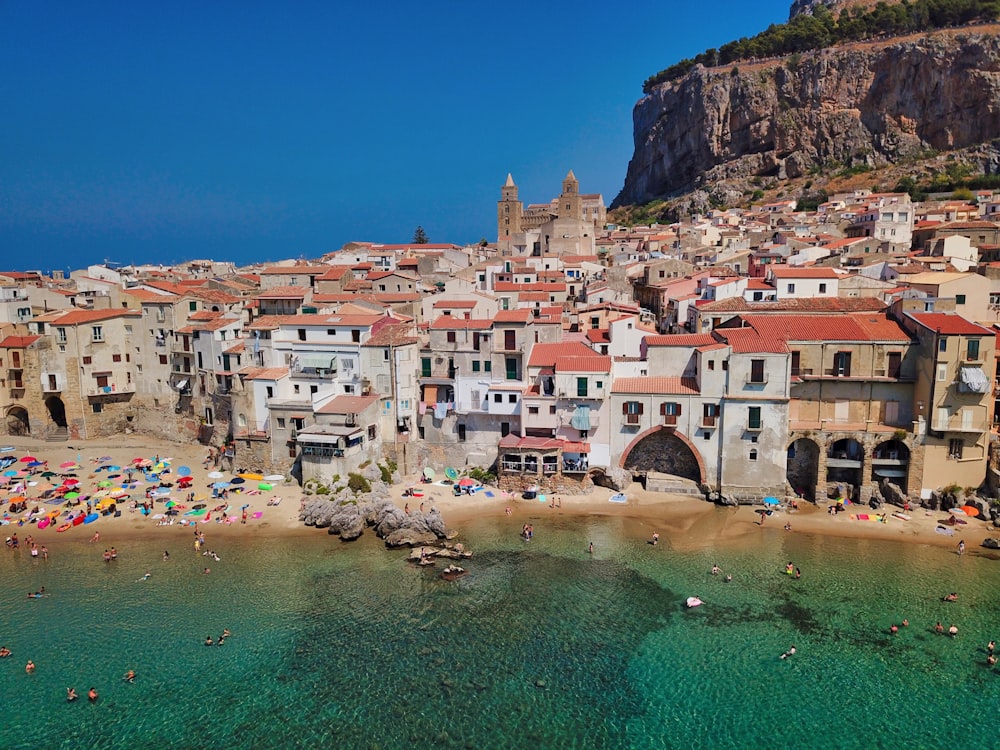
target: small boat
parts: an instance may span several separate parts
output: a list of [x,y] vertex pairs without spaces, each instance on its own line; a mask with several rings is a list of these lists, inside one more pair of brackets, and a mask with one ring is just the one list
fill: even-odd
[[83,518],[83,523],[88,524],[98,520],[100,516],[98,513],[90,513]]
[[689,608],[693,608],[702,605],[703,603],[701,599],[697,597],[688,597],[686,600],[686,606]]
[[57,528],[57,532],[64,532],[71,528],[73,524],[69,523],[64,523]]
[[85,522],[84,521],[84,517],[83,515],[79,515],[74,518],[73,517],[72,524],[74,526],[80,525]]
[[48,527],[51,523],[50,518],[46,516],[39,520],[37,526],[38,529],[43,529]]

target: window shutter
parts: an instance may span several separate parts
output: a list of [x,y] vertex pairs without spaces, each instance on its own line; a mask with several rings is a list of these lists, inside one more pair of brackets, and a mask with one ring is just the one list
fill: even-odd
[[660,412],[661,416],[665,416],[667,413],[667,402],[662,402],[660,408]]
[[637,413],[641,415],[642,413],[643,415],[643,403],[641,402],[637,402],[637,406],[638,408]]
[[682,412],[682,406],[679,402],[675,404],[676,410],[676,416],[681,416]]
[[624,414],[628,414],[629,412],[629,401],[628,403],[627,401],[623,403],[623,408],[622,413]]

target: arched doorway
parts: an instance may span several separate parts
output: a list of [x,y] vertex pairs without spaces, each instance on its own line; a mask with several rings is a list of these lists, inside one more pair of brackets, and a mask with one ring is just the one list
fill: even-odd
[[893,439],[877,445],[873,453],[872,462],[872,476],[875,481],[885,479],[899,487],[903,493],[907,493],[907,479],[910,456],[910,450],[903,442]]
[[818,479],[818,473],[820,449],[816,442],[807,438],[799,438],[788,447],[786,467],[786,479],[793,490],[809,501],[815,502]]
[[7,410],[6,417],[6,428],[7,434],[15,436],[30,436],[30,425],[28,412],[24,407],[18,406],[12,406]]
[[827,454],[827,483],[833,483],[849,485],[853,488],[850,499],[857,500],[859,496],[859,489],[862,483],[862,471],[864,455],[863,447],[860,442],[852,438],[845,438],[832,442]]
[[699,483],[704,481],[704,471],[701,458],[685,438],[671,429],[657,427],[637,437],[626,450],[621,460],[621,467],[638,474],[654,472],[686,478]]
[[65,411],[65,407],[61,399],[55,395],[46,399],[45,403],[50,419],[55,423],[57,427],[64,428],[68,427]]

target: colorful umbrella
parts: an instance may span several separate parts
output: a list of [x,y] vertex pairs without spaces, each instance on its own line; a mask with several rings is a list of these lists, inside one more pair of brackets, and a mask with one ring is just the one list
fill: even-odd
[[189,466],[180,466],[177,470],[177,474],[182,477],[190,476],[192,472]]
[[70,469],[77,468],[76,463],[72,461],[68,461],[60,464],[60,468],[66,469]]
[[36,461],[33,461],[28,464],[29,468],[31,467],[35,467],[44,465],[44,463],[40,461],[34,460]]
[[112,482],[108,480],[103,480],[99,482],[98,481],[97,486],[101,488],[107,488],[112,486]]
[[435,476],[435,473],[433,469],[429,467],[423,469],[423,474],[425,478],[429,480],[433,480]]
[[453,481],[457,479],[459,475],[458,471],[451,467],[447,467],[444,471],[446,478]]
[[979,508],[969,505],[965,505],[967,506],[962,506],[961,510],[967,515],[973,517],[977,517],[980,513]]
[[230,483],[235,485],[236,484],[242,484],[246,481],[243,477],[237,476],[230,480]]
[[80,492],[72,491],[65,494],[64,498],[68,500],[74,500],[80,497]]
[[475,486],[475,481],[468,477],[464,477],[458,481],[458,486],[463,487],[468,487]]
[[63,480],[62,484],[65,486],[74,486],[79,484],[79,480],[71,477],[72,478],[67,478]]
[[224,489],[230,487],[230,483],[223,481],[218,481],[211,486],[216,489]]
[[20,461],[24,463],[28,463],[37,461],[38,460],[34,457],[29,455],[21,458]]
[[11,477],[16,477],[18,473],[16,470],[8,470],[3,473],[4,476]]
[[40,474],[41,477],[45,478],[49,478],[57,476],[57,473],[52,471],[45,471]]

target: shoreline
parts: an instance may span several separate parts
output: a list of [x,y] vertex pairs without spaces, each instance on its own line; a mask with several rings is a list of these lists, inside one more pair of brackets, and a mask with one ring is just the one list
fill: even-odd
[[[966,524],[951,527],[951,534],[937,532],[938,524],[949,517],[945,512],[914,508],[908,521],[893,517],[894,505],[869,514],[873,518],[885,511],[887,523],[851,519],[870,509],[855,505],[838,515],[829,515],[824,508],[801,501],[798,510],[776,511],[761,524],[758,506],[719,506],[700,498],[647,492],[636,482],[624,491],[627,503],[609,503],[614,491],[598,486],[590,496],[556,495],[544,502],[514,497],[491,487],[472,495],[453,496],[450,485],[420,484],[416,474],[390,487],[390,498],[399,508],[437,507],[450,530],[461,537],[463,525],[485,518],[510,519],[512,528],[530,518],[536,522],[548,516],[609,517],[627,520],[639,532],[658,535],[676,548],[694,549],[715,544],[738,543],[754,540],[766,531],[901,542],[956,548],[960,539],[966,542],[966,554],[1000,555],[981,546],[983,539],[1000,534],[989,522],[969,517]],[[248,514],[247,524],[207,522],[162,526],[121,504],[121,517],[102,516],[97,522],[62,533],[12,521],[4,530],[5,537],[17,531],[19,538],[32,535],[39,544],[88,542],[95,531],[103,537],[143,541],[176,537],[176,529],[204,531],[220,538],[270,538],[327,532],[303,525],[298,518],[302,489],[288,479],[269,490],[254,490],[229,496],[230,514],[245,503]],[[194,480],[191,489],[175,492],[178,503],[191,491],[211,508],[221,502],[210,497],[208,473],[215,467],[202,468],[208,446],[173,443],[133,434],[128,445],[108,439],[54,443],[8,436],[3,443],[16,449],[4,454],[20,458],[30,452],[59,472],[59,464],[79,460],[80,469],[75,471],[82,490],[92,490],[100,475],[95,458],[109,457],[118,465],[127,466],[134,458],[160,456],[170,461],[170,481],[177,481],[176,469],[188,465]],[[408,487],[424,490],[424,498],[403,497]],[[5,487],[0,496],[5,516],[11,492]],[[143,487],[132,491],[132,498],[143,500]],[[278,506],[267,505],[270,498],[281,498]],[[791,524],[791,532],[784,532],[785,523]],[[20,461],[10,469],[23,467]],[[22,514],[9,514],[14,520]]]

